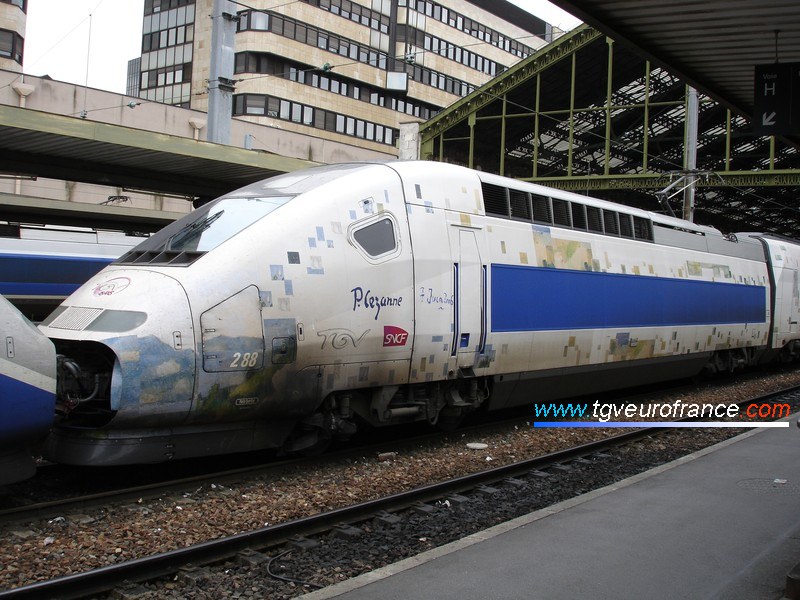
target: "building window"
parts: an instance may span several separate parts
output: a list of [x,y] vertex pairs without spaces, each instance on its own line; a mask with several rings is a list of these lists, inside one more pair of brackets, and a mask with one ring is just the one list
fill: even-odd
[[140,77],[140,89],[143,90],[179,83],[191,81],[192,63],[187,63],[155,69],[142,70]]
[[423,47],[426,51],[434,53],[484,73],[491,76],[495,76],[506,70],[506,66],[502,65],[463,48],[457,46],[445,40],[432,36],[414,28],[406,27],[403,35],[406,42]]
[[381,88],[363,84],[356,85],[351,80],[331,72],[322,75],[316,68],[273,55],[251,52],[242,52],[235,55],[235,73],[269,74],[273,76],[283,78],[319,89],[382,107],[388,107],[393,110],[418,117],[427,120],[436,115],[441,108],[434,105],[398,96]]
[[353,41],[299,22],[291,18],[276,14],[248,10],[238,13],[239,19],[237,26],[238,32],[250,30],[265,31],[300,42],[304,44],[323,48],[344,57],[384,69],[389,61],[386,53],[377,51]]
[[140,94],[147,99],[186,106],[190,100],[194,33],[194,25],[196,9],[194,0],[145,0],[140,71]]
[[287,100],[259,94],[240,94],[233,97],[233,116],[266,116],[292,122],[299,123],[316,128],[388,145],[394,145],[398,132],[394,129],[349,116]]
[[366,7],[349,0],[301,0],[311,5],[372,29],[384,33],[388,33],[389,29],[389,17]]
[[23,12],[27,13],[27,0],[0,0],[1,2],[13,5],[19,7]]
[[21,65],[22,61],[24,41],[22,37],[15,32],[0,29],[0,56],[14,60]]
[[196,0],[145,0],[144,11],[145,15],[167,11],[171,9],[189,5],[194,5]]
[[[399,0],[398,5],[432,18],[461,31],[475,38],[502,49],[519,58],[524,58],[534,53],[534,49],[518,41],[509,39],[499,32],[489,28],[479,22],[429,0]],[[547,22],[537,19],[540,24],[540,31],[532,32],[543,40],[547,42]]]
[[422,66],[414,64],[403,63],[403,68],[410,78],[416,82],[436,88],[458,96],[465,96],[473,92],[476,88],[474,85]]
[[149,33],[145,33],[142,37],[142,53],[193,42],[193,24],[185,24],[166,30],[160,30]]

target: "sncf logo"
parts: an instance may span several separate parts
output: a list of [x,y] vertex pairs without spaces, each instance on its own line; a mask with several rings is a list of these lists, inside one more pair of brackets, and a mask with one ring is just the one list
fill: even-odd
[[384,326],[383,343],[383,347],[405,346],[408,339],[408,332],[401,328],[394,326]]

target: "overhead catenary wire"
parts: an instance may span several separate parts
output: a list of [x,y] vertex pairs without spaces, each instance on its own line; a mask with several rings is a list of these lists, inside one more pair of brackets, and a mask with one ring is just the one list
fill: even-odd
[[89,29],[87,39],[87,49],[85,73],[85,79],[83,99],[84,100],[83,109],[80,114],[80,117],[85,119],[87,116],[86,106],[88,87],[89,67],[90,63],[91,49],[92,17],[92,12],[89,15]]

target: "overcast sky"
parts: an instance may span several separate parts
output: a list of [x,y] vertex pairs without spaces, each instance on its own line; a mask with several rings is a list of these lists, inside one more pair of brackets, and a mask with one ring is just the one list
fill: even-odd
[[54,79],[82,85],[87,84],[87,63],[88,67],[88,86],[121,93],[125,93],[128,61],[140,56],[144,0],[29,0],[26,25],[23,72],[33,75],[48,75]]
[[[144,0],[28,0],[23,72],[33,75],[48,75],[54,79],[125,94],[128,61],[140,56],[143,10]],[[572,29],[579,21],[570,15],[542,0],[511,0],[516,4],[549,22],[566,30]]]

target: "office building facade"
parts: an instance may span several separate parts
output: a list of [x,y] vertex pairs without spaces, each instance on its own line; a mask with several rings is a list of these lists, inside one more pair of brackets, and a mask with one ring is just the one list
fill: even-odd
[[[254,0],[247,3],[233,3],[236,24],[232,115],[266,125],[383,152],[396,146],[400,123],[424,121],[552,40],[558,33],[548,23],[503,0],[362,0],[302,0],[288,3]],[[133,64],[128,94],[151,100],[207,111],[210,68],[213,0],[145,0],[142,49],[137,80]]]

